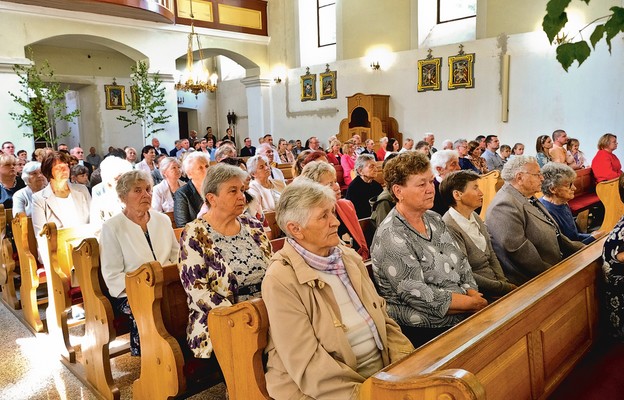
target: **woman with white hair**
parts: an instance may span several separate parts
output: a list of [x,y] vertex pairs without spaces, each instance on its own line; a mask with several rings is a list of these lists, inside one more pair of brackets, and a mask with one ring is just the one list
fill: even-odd
[[92,188],[92,199],[90,211],[90,223],[99,226],[111,217],[120,213],[123,207],[115,189],[119,177],[124,173],[132,170],[132,164],[126,160],[115,156],[109,156],[102,161],[100,165],[100,173],[102,181]]
[[32,199],[33,194],[43,189],[47,185],[47,180],[41,171],[41,163],[36,161],[30,161],[24,167],[22,173],[22,179],[27,186],[19,190],[13,195],[13,215],[17,215],[17,213],[24,212],[28,216],[32,216],[32,208],[33,204]]
[[172,212],[174,208],[173,194],[186,183],[180,180],[181,174],[181,164],[176,158],[170,157],[166,157],[159,162],[159,169],[164,178],[163,181],[153,187],[152,203],[152,207],[154,210],[166,213],[168,212]]
[[563,234],[571,240],[576,241],[580,241],[585,244],[589,244],[604,233],[603,231],[594,231],[592,234],[579,232],[575,222],[574,217],[570,208],[568,202],[574,198],[574,193],[576,189],[574,185],[577,175],[575,171],[569,166],[561,163],[553,162],[549,162],[543,166],[541,171],[544,178],[541,187],[543,195],[539,200],[544,206],[557,223]]
[[173,197],[174,201],[174,220],[177,227],[183,227],[189,222],[196,218],[203,204],[203,200],[200,191],[209,166],[209,158],[203,152],[193,152],[184,157],[183,163],[183,169],[190,181],[175,192]]
[[158,212],[150,212],[152,197],[152,179],[148,172],[141,170],[134,170],[121,174],[116,183],[116,192],[119,199],[124,205],[123,211],[109,219],[102,225],[101,235],[99,239],[102,268],[102,274],[115,308],[120,311],[130,316],[130,346],[132,355],[140,355],[140,347],[137,326],[129,306],[126,293],[125,279],[126,273],[134,271],[146,262],[157,261],[164,265],[178,263],[179,247],[168,217]]
[[413,347],[397,325],[387,314],[384,299],[378,295],[361,258],[351,249],[340,244],[337,232],[339,222],[334,213],[336,199],[332,189],[306,179],[299,179],[286,188],[276,210],[277,222],[287,236],[284,247],[274,255],[262,284],[262,295],[269,318],[269,339],[266,351],[268,355],[266,378],[268,394],[273,398],[356,399],[363,381],[382,368],[404,357],[413,351]]
[[334,191],[336,199],[336,215],[340,223],[338,233],[343,243],[351,247],[365,260],[370,258],[369,250],[365,235],[359,222],[355,207],[351,201],[346,199],[341,199],[341,190],[339,185],[336,180],[336,173],[335,169],[331,164],[321,161],[313,161],[305,165],[300,176],[311,180],[331,188]]
[[271,168],[268,157],[261,155],[256,155],[247,159],[247,170],[253,179],[249,185],[249,192],[260,204],[263,211],[274,211],[276,205],[279,200],[281,193],[285,188],[284,182],[279,180],[275,180],[271,178]]
[[359,219],[371,217],[371,206],[369,200],[374,197],[378,196],[383,190],[382,186],[375,180],[377,173],[377,165],[373,155],[363,153],[357,157],[354,167],[357,175],[349,185],[346,194],[345,198],[351,201],[355,207],[356,212]]
[[189,321],[187,331],[187,343],[196,358],[211,358],[212,350],[207,322],[208,313],[213,307],[228,306],[260,295],[260,286],[271,255],[270,243],[260,222],[243,214],[246,204],[244,191],[245,187],[246,173],[238,167],[221,163],[210,168],[202,185],[202,196],[209,210],[204,215],[186,224],[180,238],[181,249],[179,271],[181,280],[188,297],[189,311]]

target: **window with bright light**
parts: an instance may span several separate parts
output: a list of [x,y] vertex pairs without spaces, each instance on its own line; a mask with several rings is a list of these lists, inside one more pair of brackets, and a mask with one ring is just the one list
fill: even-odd
[[317,15],[318,37],[318,47],[330,46],[336,44],[336,4],[335,0],[317,0]]
[[438,0],[438,14],[437,23],[444,23],[477,16],[476,13],[477,0]]

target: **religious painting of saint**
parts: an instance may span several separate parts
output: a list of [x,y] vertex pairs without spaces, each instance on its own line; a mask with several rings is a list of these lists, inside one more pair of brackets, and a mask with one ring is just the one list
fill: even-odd
[[462,54],[454,56],[450,56],[448,60],[449,64],[449,74],[448,89],[467,88],[474,88],[474,67],[475,53],[470,54]]
[[328,66],[324,73],[319,74],[319,79],[321,88],[320,97],[321,100],[329,99],[333,99],[337,98],[336,83],[337,71],[330,71]]
[[300,79],[301,87],[301,101],[312,101],[316,100],[316,74],[310,74],[308,66],[306,69],[306,75],[301,76],[301,81]]
[[126,109],[125,96],[125,86],[119,85],[105,85],[106,108],[107,110],[118,109],[122,110]]
[[430,90],[437,91],[441,90],[441,78],[440,80],[442,58],[436,58],[433,57],[418,61],[418,83],[417,92],[432,91]]

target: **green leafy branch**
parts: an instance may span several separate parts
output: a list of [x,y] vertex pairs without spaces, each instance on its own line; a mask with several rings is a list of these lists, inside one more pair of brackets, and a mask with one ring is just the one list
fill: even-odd
[[[80,115],[80,110],[76,109],[70,113],[66,113],[67,109],[65,98],[68,89],[62,87],[60,83],[55,79],[53,70],[46,59],[41,66],[34,65],[30,66],[14,65],[13,70],[18,77],[21,88],[19,94],[8,92],[14,102],[21,106],[23,110],[19,113],[12,112],[8,113],[12,119],[18,122],[18,127],[30,127],[32,131],[23,132],[24,137],[34,137],[37,141],[42,140],[49,144],[56,144],[61,138],[69,136],[71,132],[71,126],[64,132],[56,132],[56,123],[60,121],[71,122]],[[33,54],[30,48],[30,59],[33,59]]]
[[126,123],[125,128],[138,123],[142,126],[144,138],[163,130],[165,128],[157,126],[167,123],[171,117],[167,112],[165,97],[165,88],[157,73],[151,79],[148,73],[148,67],[146,62],[139,61],[136,66],[131,66],[131,93],[127,97],[127,111],[130,115],[130,117],[122,115],[117,117],[117,119]]
[[[557,44],[557,59],[566,72],[574,61],[578,61],[579,67],[590,56],[591,50],[589,44],[584,39],[581,32],[598,21],[604,20],[605,22],[596,26],[589,39],[594,50],[598,42],[604,37],[611,54],[611,40],[618,34],[624,31],[624,8],[615,6],[610,8],[611,14],[596,19],[579,30],[581,40],[575,41],[577,34],[569,40],[566,35],[558,35],[568,21],[567,13],[565,11],[572,0],[549,0],[546,9],[547,13],[543,20],[542,26],[544,31],[547,35],[550,42]],[[579,0],[588,4],[591,0]]]

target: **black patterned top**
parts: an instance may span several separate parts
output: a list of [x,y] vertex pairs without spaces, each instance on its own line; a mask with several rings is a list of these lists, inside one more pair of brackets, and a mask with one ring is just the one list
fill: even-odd
[[466,318],[469,314],[459,314],[447,315],[451,302],[452,293],[466,294],[469,289],[478,289],[467,259],[439,215],[432,211],[427,211],[423,216],[427,232],[426,237],[417,232],[394,207],[389,213],[377,230],[372,244],[371,255],[374,275],[380,293],[387,301],[388,312],[400,325],[418,327],[429,327],[434,328],[452,326]]

